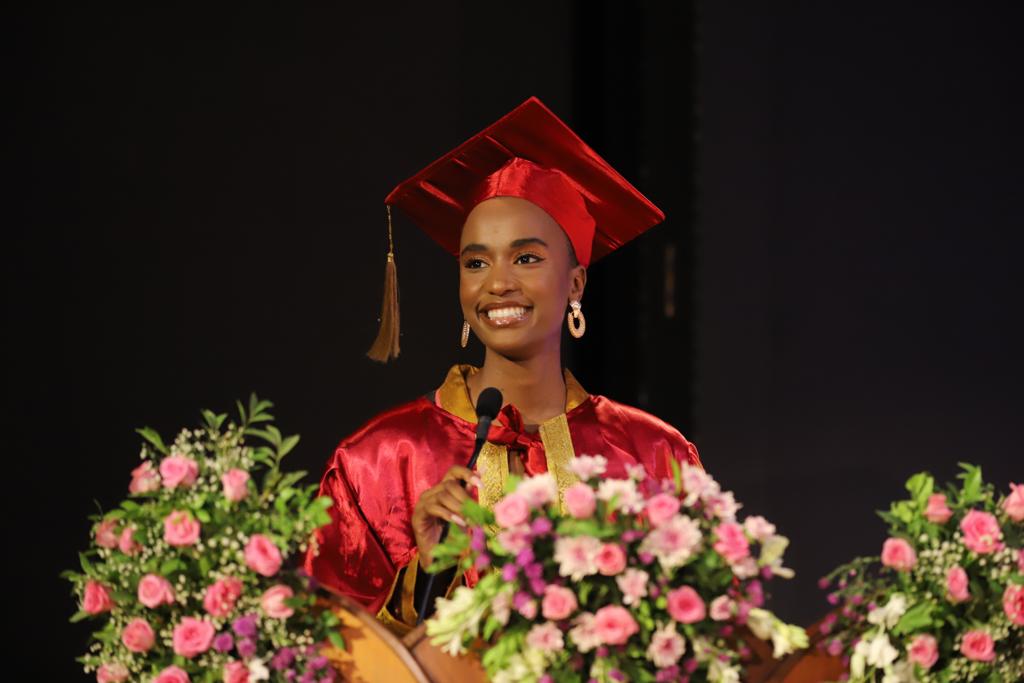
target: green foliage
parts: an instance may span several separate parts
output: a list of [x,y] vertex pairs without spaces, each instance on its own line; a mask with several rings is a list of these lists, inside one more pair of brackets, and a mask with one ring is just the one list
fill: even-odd
[[[133,679],[148,678],[172,663],[188,672],[193,681],[221,681],[225,662],[240,655],[212,651],[191,660],[174,654],[161,636],[148,653],[129,653],[120,640],[121,629],[132,619],[145,619],[154,630],[174,628],[184,616],[203,615],[218,630],[230,630],[231,619],[261,611],[260,597],[269,587],[283,584],[294,592],[285,602],[295,613],[285,620],[265,618],[259,622],[258,653],[269,657],[278,648],[294,643],[301,632],[311,632],[315,639],[342,647],[335,614],[318,609],[305,577],[295,572],[314,530],[330,522],[331,499],[317,496],[318,485],[301,483],[307,473],[282,471],[282,460],[299,444],[299,436],[285,436],[272,424],[271,403],[252,395],[246,406],[237,401],[237,422],[224,413],[203,410],[198,428],[182,430],[172,443],[166,443],[156,431],[147,427],[136,430],[143,440],[142,460],[150,465],[140,492],[131,494],[113,509],[93,516],[95,534],[107,528],[102,544],[98,536],[79,557],[80,571],[63,572],[82,608],[75,612],[70,621],[94,620],[100,627],[91,635],[95,645],[80,660],[89,672],[104,664],[118,663],[127,666]],[[285,560],[282,569],[269,578],[248,568],[241,549],[256,533],[267,537]],[[229,578],[241,580],[242,592],[227,618],[206,616],[202,595],[213,581]],[[199,526],[199,545],[170,546],[164,535],[164,521],[173,511],[186,511]],[[169,581],[176,599],[152,608],[141,605],[136,596],[141,578],[153,574]],[[160,463],[171,455],[195,462],[196,478],[172,487],[161,481]],[[233,469],[248,475],[244,498],[229,500],[222,477]],[[95,597],[100,590],[113,601],[110,610],[91,615],[84,608],[87,585]],[[310,657],[301,653],[294,666],[300,674]],[[271,680],[284,680],[282,672],[274,672]]]

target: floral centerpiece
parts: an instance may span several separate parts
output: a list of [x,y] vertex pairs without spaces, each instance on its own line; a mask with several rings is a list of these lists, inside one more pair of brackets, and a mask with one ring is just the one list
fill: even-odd
[[239,420],[226,423],[227,415],[203,411],[203,423],[197,429],[183,429],[169,446],[150,428],[138,430],[144,439],[139,466],[132,471],[127,498],[115,509],[95,516],[90,548],[80,555],[81,571],[66,572],[81,607],[71,620],[95,619],[99,624],[86,654],[79,659],[100,683],[131,680],[177,683],[192,681],[332,681],[335,673],[319,653],[319,644],[329,640],[340,646],[335,617],[329,610],[315,610],[309,579],[288,567],[290,559],[304,551],[313,531],[328,521],[329,498],[315,498],[316,486],[298,487],[305,472],[282,473],[280,462],[299,440],[297,436],[284,437],[271,423],[270,403],[252,397],[247,411],[239,402]]
[[738,502],[700,468],[683,465],[669,481],[646,479],[642,467],[631,468],[627,479],[606,478],[603,456],[579,456],[569,465],[580,480],[564,491],[564,512],[551,474],[510,482],[510,492],[489,511],[470,500],[466,506],[467,530],[453,529],[448,539],[435,550],[434,571],[457,563],[471,575],[480,577],[473,587],[458,586],[449,599],[438,599],[436,615],[427,622],[427,634],[453,656],[468,649],[482,653],[482,663],[494,683],[514,681],[568,682],[573,681],[739,681],[746,648],[739,626],[773,643],[776,658],[806,645],[806,634],[798,627],[786,625],[765,609],[763,581],[776,576],[790,577],[793,573],[781,564],[787,542],[762,516],[737,520]]
[[830,590],[828,601],[840,608],[822,623],[830,638],[822,643],[833,655],[849,657],[850,681],[882,681],[886,683],[971,682],[998,683],[1024,680],[1024,486],[1011,484],[1009,494],[997,494],[990,485],[983,482],[980,468],[962,463],[961,484],[937,490],[933,477],[926,473],[915,474],[906,484],[911,498],[894,502],[888,511],[879,513],[889,526],[889,536],[883,543],[880,556],[858,558],[822,578],[822,587]]

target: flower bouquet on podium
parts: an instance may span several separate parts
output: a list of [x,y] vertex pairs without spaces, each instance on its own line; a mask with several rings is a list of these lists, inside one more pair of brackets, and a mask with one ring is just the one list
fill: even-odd
[[832,635],[820,644],[834,655],[849,657],[850,682],[866,681],[890,683],[1002,683],[1024,679],[1024,486],[1011,484],[1009,495],[997,495],[991,485],[983,483],[980,468],[962,463],[961,485],[937,489],[932,475],[917,473],[906,482],[911,498],[894,502],[888,511],[879,514],[889,524],[889,536],[883,543],[880,556],[858,558],[834,571],[820,582],[829,591],[828,600],[839,609],[822,623],[822,630]]
[[560,494],[550,473],[510,483],[510,492],[489,511],[470,501],[466,507],[467,530],[453,529],[448,539],[435,550],[435,568],[457,564],[478,580],[472,587],[459,586],[448,599],[438,599],[436,613],[426,624],[431,640],[453,655],[471,649],[482,653],[482,664],[494,683],[517,681],[567,682],[572,681],[739,681],[747,648],[737,627],[745,626],[760,638],[772,641],[776,658],[807,645],[804,630],[783,623],[764,608],[763,580],[793,575],[781,562],[787,542],[764,517],[735,518],[739,504],[701,469],[685,465],[676,469],[674,480],[656,481],[645,478],[642,468],[631,469],[629,479],[606,478],[603,456],[580,456],[569,465],[580,480]]
[[315,498],[317,486],[298,487],[304,472],[283,473],[279,467],[283,457],[297,444],[298,436],[285,437],[271,424],[270,403],[251,397],[248,410],[239,403],[239,422],[227,422],[227,415],[203,411],[203,425],[181,431],[170,446],[151,428],[138,430],[144,439],[139,466],[132,471],[128,497],[115,509],[95,516],[90,548],[80,555],[81,570],[63,573],[72,583],[80,608],[71,621],[91,619],[101,622],[81,663],[101,683],[131,680],[179,683],[191,681],[333,681],[334,675],[317,647],[328,639],[338,646],[337,619],[329,610],[314,610],[310,581],[288,568],[290,558],[303,551],[314,530],[329,521],[330,498]]

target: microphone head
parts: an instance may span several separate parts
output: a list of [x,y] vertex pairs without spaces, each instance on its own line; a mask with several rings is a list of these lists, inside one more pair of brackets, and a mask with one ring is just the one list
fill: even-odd
[[493,420],[499,412],[503,403],[503,397],[501,392],[497,389],[493,387],[488,387],[483,390],[478,397],[476,405],[476,412],[479,420],[485,417],[490,420]]

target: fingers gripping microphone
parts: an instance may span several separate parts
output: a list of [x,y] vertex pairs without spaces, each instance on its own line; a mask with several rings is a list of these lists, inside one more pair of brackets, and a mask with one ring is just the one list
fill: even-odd
[[[476,429],[474,446],[471,456],[466,465],[467,469],[473,470],[483,446],[486,442],[491,424],[501,409],[503,398],[501,393],[497,388],[489,387],[483,390],[478,397],[476,405],[476,411],[478,420]],[[434,573],[427,577],[419,604],[417,624],[421,623],[433,613],[434,598],[439,597],[434,595],[435,583],[440,573]],[[442,528],[438,544],[445,541],[451,526],[451,521]],[[454,569],[443,572],[445,580],[442,585],[449,585],[454,575]]]

